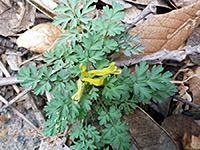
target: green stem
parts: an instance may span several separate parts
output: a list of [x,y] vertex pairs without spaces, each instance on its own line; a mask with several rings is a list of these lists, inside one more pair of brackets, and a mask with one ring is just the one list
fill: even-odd
[[119,131],[118,131],[114,125],[114,123],[109,113],[108,112],[108,111],[102,101],[103,100],[99,100],[101,104],[102,105],[104,110],[105,110],[109,117],[110,121],[114,128],[117,134],[120,135]]
[[111,59],[111,63],[113,61],[115,57],[115,56],[119,53],[115,52],[112,57]]
[[105,40],[107,36],[110,25],[111,20],[109,20],[108,25],[106,29],[106,33],[105,33],[103,41],[103,46],[105,44]]
[[101,99],[99,100],[103,108],[106,112],[107,113],[112,124],[114,124],[110,115],[108,111],[103,103]]
[[87,71],[91,70],[90,69],[90,64],[89,57],[90,53],[89,52],[91,50],[88,50],[88,55],[87,62]]
[[107,29],[105,36],[104,34],[103,45],[105,44],[105,40],[107,36],[109,27],[109,24],[107,28],[106,31]]
[[72,13],[74,17],[77,21],[77,22],[80,27],[82,34],[84,33],[82,28],[81,25],[81,24],[78,18],[75,13],[74,13],[72,9],[69,10],[72,12]]
[[85,126],[87,126],[88,122],[88,117],[86,117],[85,122]]

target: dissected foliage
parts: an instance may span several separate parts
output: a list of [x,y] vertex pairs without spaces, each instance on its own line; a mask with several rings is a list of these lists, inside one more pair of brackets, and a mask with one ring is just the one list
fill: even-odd
[[[121,150],[129,149],[130,143],[130,136],[127,134],[128,126],[125,122],[120,121],[123,111],[127,114],[132,112],[137,107],[137,103],[141,102],[145,105],[151,99],[156,102],[161,102],[163,97],[167,97],[174,94],[175,88],[170,82],[171,72],[162,73],[163,69],[162,66],[154,66],[150,71],[146,63],[142,62],[134,68],[136,72],[131,75],[127,67],[124,67],[123,70],[117,69],[114,62],[110,63],[110,59],[107,59],[108,54],[122,52],[126,55],[136,54],[144,48],[141,44],[135,45],[130,44],[132,40],[138,41],[138,36],[132,37],[128,35],[123,36],[124,27],[120,20],[124,17],[123,6],[113,1],[111,9],[106,5],[103,9],[104,15],[100,18],[95,18],[94,20],[84,15],[95,8],[91,5],[93,0],[83,1],[84,5],[82,10],[76,6],[80,0],[69,0],[69,4],[66,0],[59,0],[64,4],[59,6],[54,10],[60,13],[64,13],[69,17],[58,16],[54,18],[57,19],[53,22],[57,27],[60,23],[63,29],[67,27],[68,32],[63,33],[59,36],[65,36],[58,40],[58,44],[53,51],[49,51],[44,54],[46,64],[53,63],[52,68],[47,68],[47,65],[42,65],[38,72],[36,66],[23,67],[17,76],[18,80],[25,80],[21,85],[25,88],[31,86],[36,95],[43,94],[45,90],[53,94],[54,98],[44,107],[48,117],[46,125],[43,129],[43,133],[46,137],[55,136],[57,132],[62,132],[66,129],[66,125],[73,125],[76,121],[76,128],[73,128],[69,134],[74,143],[70,148],[73,149],[100,149],[109,143],[112,147],[117,147]],[[96,110],[100,126],[99,130],[88,120]],[[95,110],[91,110],[92,103],[96,105]],[[67,48],[65,43],[71,40]],[[77,28],[77,25],[80,29],[80,32]],[[66,25],[70,22],[70,26]]]

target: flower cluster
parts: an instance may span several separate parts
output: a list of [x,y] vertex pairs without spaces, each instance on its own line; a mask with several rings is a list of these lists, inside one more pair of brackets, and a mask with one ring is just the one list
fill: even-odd
[[[117,69],[116,65],[115,67],[115,62],[112,62],[109,67],[103,69],[97,70],[92,70],[87,72],[86,69],[87,69],[85,65],[84,67],[83,63],[80,64],[80,70],[81,74],[85,77],[82,77],[82,78],[78,80],[77,87],[78,85],[78,91],[72,96],[72,100],[76,100],[74,101],[79,102],[83,93],[84,89],[84,82],[81,81],[83,81],[88,82],[96,86],[100,86],[103,85],[105,78],[106,78],[105,75],[112,74],[121,74],[121,70],[119,69]],[[96,79],[95,76],[98,76]]]

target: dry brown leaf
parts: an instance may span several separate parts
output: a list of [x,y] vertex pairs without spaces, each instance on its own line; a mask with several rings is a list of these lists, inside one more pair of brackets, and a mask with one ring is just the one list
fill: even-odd
[[200,148],[200,137],[195,136],[193,135],[191,136],[186,133],[185,132],[183,139],[182,138],[183,148],[185,150],[199,150]]
[[[154,15],[147,18],[149,19],[140,22],[136,27],[131,29],[129,32],[130,35],[135,35],[140,34],[141,38],[140,40],[145,47],[144,51],[145,52],[140,55],[146,55],[154,53],[160,51],[164,49],[172,50],[176,50],[186,40],[195,28],[199,25],[200,21],[200,2],[194,4],[187,7],[181,8],[182,9],[172,11],[168,13],[159,15]],[[125,58],[129,58],[131,57],[121,56],[117,59]],[[136,56],[131,56],[134,57]]]
[[[192,101],[192,99],[190,95],[189,96],[188,91],[189,87],[184,85],[180,85],[178,88],[179,97],[180,97],[190,102]],[[178,101],[177,104],[178,102],[177,106],[178,105],[176,109],[178,110],[181,106],[182,108],[183,103],[182,103]],[[185,110],[188,110],[189,108],[188,104],[187,106],[186,104]]]
[[200,149],[200,137],[199,137],[192,135],[191,143],[191,147],[198,150]]
[[193,135],[198,136],[200,133],[200,126],[195,122],[193,118],[187,116],[182,114],[177,114],[179,115],[174,115],[166,118],[162,124],[162,128],[163,126],[168,132],[172,138],[176,141],[177,147],[179,147],[179,149],[182,149],[182,142],[181,140],[186,132],[188,134],[190,135]]
[[11,70],[16,71],[20,70],[18,60],[18,56],[13,54],[8,54],[6,58],[7,62],[9,65],[11,69]]
[[171,9],[171,7],[169,7],[168,3],[164,0],[126,0],[124,1],[130,2],[135,4],[146,5],[147,5],[152,2],[157,6],[163,7]]
[[35,8],[30,5],[25,1],[21,0],[16,1],[14,0],[6,1],[8,0],[0,0],[0,25],[1,23],[0,30],[0,35],[7,36],[11,36],[16,35],[16,33],[26,29],[34,24],[35,18]]
[[192,33],[188,39],[187,41],[187,45],[194,46],[199,45],[200,43],[200,26],[198,26]]
[[[123,5],[125,9],[133,7],[132,6],[132,5],[128,3],[123,0],[115,0],[116,2],[122,4]],[[100,0],[103,2],[109,5],[112,5],[112,0]]]
[[127,123],[129,126],[129,133],[131,136],[132,145],[130,149],[134,149],[132,148],[135,147],[139,150],[175,150],[177,149],[172,139],[171,138],[164,129],[160,126],[146,113],[140,108],[136,108],[138,109],[134,110],[134,113],[127,116],[124,116],[123,118]]
[[163,101],[160,103],[150,103],[149,106],[154,109],[154,110],[160,114],[165,118],[166,118],[168,114],[170,109],[170,105],[172,98],[171,97],[167,98],[164,98],[163,96]]
[[184,7],[190,5],[199,1],[200,0],[173,0],[173,1],[177,7]]
[[0,120],[1,126],[6,124],[7,120],[7,119],[2,113],[0,116]]
[[198,67],[195,71],[194,73],[190,68],[189,71],[186,72],[186,75],[190,78],[188,82],[189,86],[189,92],[192,92],[193,99],[193,103],[198,104],[196,105],[200,105],[200,68]]
[[[199,45],[200,43],[200,26],[198,26],[193,32],[190,36],[187,41],[187,45],[196,46],[194,45]],[[200,66],[200,54],[196,54],[194,55],[190,55],[189,57],[193,63],[199,66]]]
[[57,39],[59,39],[58,35],[63,32],[57,27],[56,27],[52,24],[40,24],[36,26],[22,34],[17,40],[17,43],[18,47],[23,47],[31,51],[37,52],[40,53],[44,53],[46,50],[53,49],[56,44]]

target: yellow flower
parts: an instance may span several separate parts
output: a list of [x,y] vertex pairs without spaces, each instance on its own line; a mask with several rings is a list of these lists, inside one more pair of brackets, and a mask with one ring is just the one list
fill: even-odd
[[109,67],[103,69],[97,70],[92,70],[88,72],[86,72],[86,68],[81,62],[80,66],[80,70],[83,75],[84,76],[86,77],[90,75],[103,76],[109,74],[121,74],[121,70],[119,69],[117,69],[116,65],[115,67],[115,62],[112,62]]
[[96,79],[83,77],[81,80],[84,81],[88,82],[96,86],[100,86],[103,85],[105,77]]
[[82,75],[87,77],[88,75],[89,77],[89,73],[87,72],[86,71],[86,66],[82,65],[84,64],[82,62],[79,67],[80,67],[80,71],[82,74]]
[[75,100],[76,102],[76,103],[80,101],[84,88],[84,83],[79,79],[77,84],[78,88],[78,91],[72,96],[72,100]]
[[121,72],[121,70],[117,69],[116,65],[115,67],[115,62],[112,62],[109,67],[99,70],[92,70],[87,73],[92,74],[99,76],[103,76],[109,74],[120,74]]
[[[122,71],[116,68],[118,67],[116,67],[114,62],[112,62],[109,67],[103,69],[97,70],[92,70],[88,72],[86,72],[87,67],[82,64],[84,63],[81,63],[79,67],[80,67],[80,71],[84,77],[82,77],[82,78],[78,80],[77,87],[78,85],[78,91],[72,96],[72,100],[75,100],[77,104],[79,102],[83,93],[84,87],[84,83],[82,81],[88,82],[96,86],[100,86],[103,85],[105,79],[104,75],[111,74],[120,74],[121,72]],[[95,76],[104,76],[100,78],[92,78]]]

